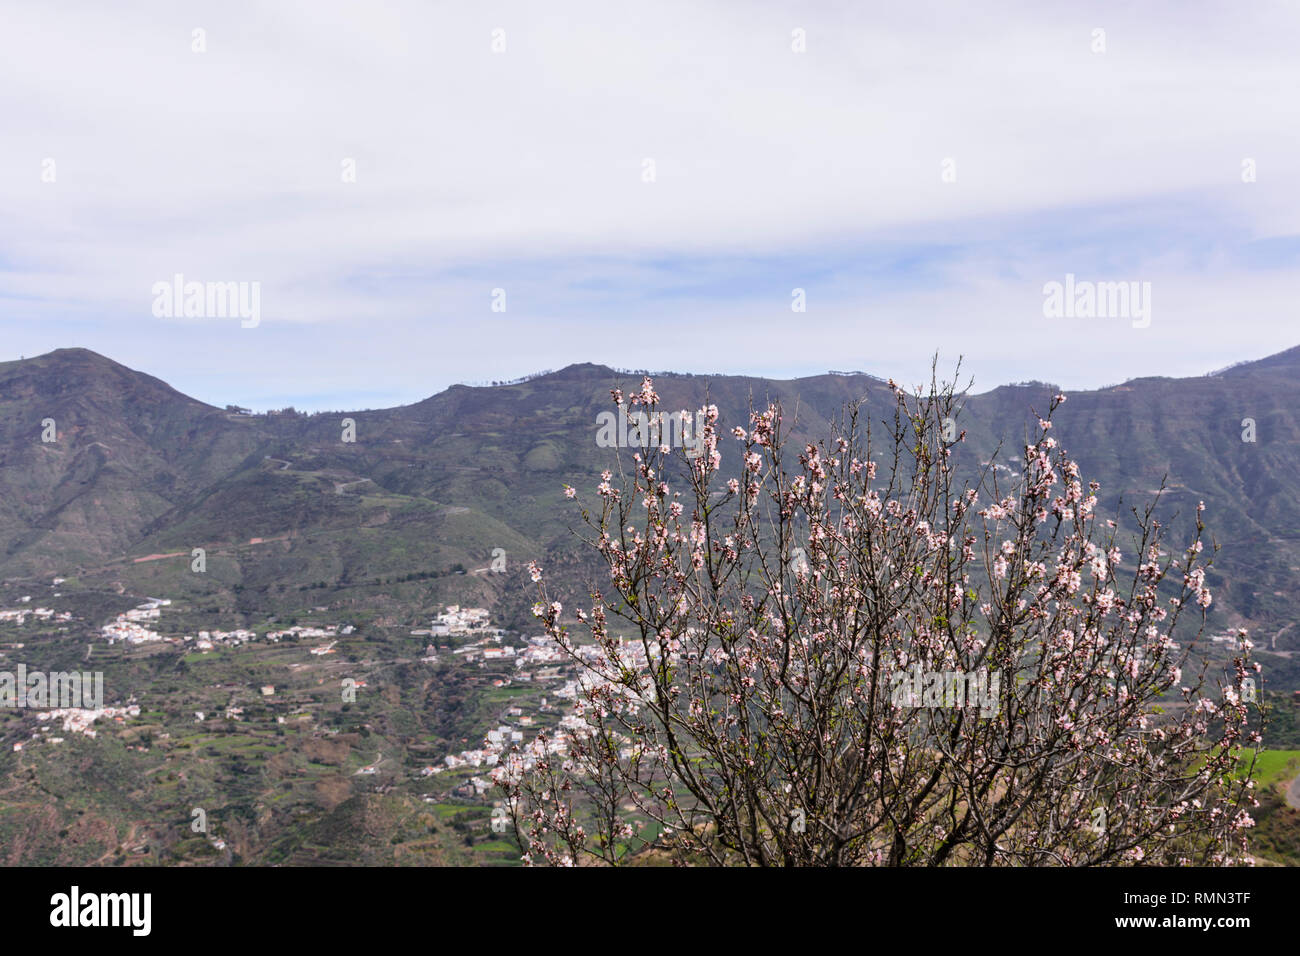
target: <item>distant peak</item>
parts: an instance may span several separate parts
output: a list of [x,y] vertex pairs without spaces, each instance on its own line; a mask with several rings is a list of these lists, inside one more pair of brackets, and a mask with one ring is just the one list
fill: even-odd
[[1300,345],[1281,352],[1273,354],[1257,360],[1241,361],[1209,373],[1212,378],[1227,373],[1237,373],[1250,370],[1266,370],[1275,371],[1288,370],[1300,368]]
[[107,367],[122,367],[119,363],[95,351],[81,347],[63,347],[35,356],[25,356],[23,361],[42,361],[54,363],[65,363],[74,362],[78,364],[90,363]]

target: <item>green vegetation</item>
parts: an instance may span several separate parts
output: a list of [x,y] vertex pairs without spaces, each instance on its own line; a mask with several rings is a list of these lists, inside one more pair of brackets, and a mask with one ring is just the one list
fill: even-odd
[[[41,730],[31,713],[0,713],[0,858],[27,864],[517,863],[513,840],[489,830],[490,805],[463,790],[486,767],[420,776],[447,755],[474,746],[508,706],[534,701],[556,685],[512,683],[510,662],[471,663],[450,652],[456,641],[415,634],[447,603],[490,607],[496,622],[535,635],[528,561],[538,560],[569,608],[608,575],[573,538],[579,506],[562,498],[567,483],[590,505],[597,475],[615,456],[594,443],[596,413],[610,408],[608,388],[635,386],[636,377],[586,365],[492,389],[456,387],[413,406],[360,413],[254,416],[209,407],[94,353],[74,349],[0,366],[0,500],[15,504],[0,513],[0,605],[12,608],[22,595],[75,616],[72,625],[0,625],[0,645],[21,643],[29,667],[102,670],[108,703],[138,702],[140,718],[96,724],[97,738]],[[1291,604],[1300,582],[1300,444],[1288,438],[1300,433],[1300,350],[1210,378],[1149,380],[1069,397],[1053,432],[1102,486],[1102,512],[1123,514],[1115,499],[1146,498],[1168,472],[1169,489],[1159,513],[1180,528],[1202,498],[1218,544],[1209,633],[1247,625],[1261,655],[1269,719],[1259,767],[1258,851],[1268,859],[1300,862],[1300,821],[1280,790],[1299,771],[1300,711],[1290,700],[1300,681],[1300,633]],[[826,375],[794,381],[669,375],[655,379],[665,408],[718,404],[725,427],[742,423],[750,400],[779,399],[800,415],[789,423],[796,440],[816,437],[847,399],[889,397],[887,385],[864,375]],[[192,645],[107,646],[97,627],[151,595],[172,598],[164,630],[170,634],[249,627],[261,635],[297,624],[352,624],[331,655],[312,657],[310,637],[200,652]],[[973,468],[1006,437],[1013,448],[1032,405],[1042,406],[1050,385],[998,388],[967,399],[958,425],[969,437],[956,453]],[[1240,441],[1239,408],[1249,408],[1260,425],[1258,444]],[[58,421],[59,442],[43,445],[31,425],[48,416]],[[346,675],[366,681],[355,703],[343,703],[337,688]],[[358,442],[340,442],[340,418],[356,418]],[[190,830],[194,807],[208,811],[208,834]],[[191,549],[205,549],[206,571],[191,570]],[[506,555],[504,573],[489,568],[497,548]],[[739,466],[727,438],[723,468]]]

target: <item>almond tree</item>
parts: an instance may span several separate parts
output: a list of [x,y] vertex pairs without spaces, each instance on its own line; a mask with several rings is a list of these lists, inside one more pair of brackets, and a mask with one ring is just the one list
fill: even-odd
[[[780,406],[751,409],[748,426],[723,435],[716,406],[703,408],[702,454],[692,458],[661,445],[634,453],[627,474],[605,472],[582,519],[610,575],[570,631],[537,566],[538,617],[580,670],[578,693],[564,726],[509,754],[497,770],[528,863],[619,863],[653,858],[717,865],[1002,865],[1229,864],[1245,861],[1255,734],[1246,727],[1255,670],[1244,630],[1230,664],[1210,664],[1198,647],[1211,597],[1205,582],[1202,504],[1184,546],[1173,546],[1150,505],[1133,513],[1127,531],[1097,514],[1097,492],[1052,436],[1052,417],[1066,396],[1055,395],[1007,480],[989,463],[963,481],[953,461],[955,390],[932,379],[926,390],[894,389],[891,407],[876,421],[857,403],[792,462]],[[617,407],[656,413],[659,399],[648,376],[636,394],[611,393]],[[725,444],[741,459],[734,478],[721,471]]]

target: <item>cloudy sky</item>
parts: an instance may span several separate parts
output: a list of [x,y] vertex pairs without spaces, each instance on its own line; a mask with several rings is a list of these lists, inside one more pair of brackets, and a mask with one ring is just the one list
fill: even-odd
[[[212,403],[317,409],[376,407],[418,400],[453,383],[505,379],[585,360],[629,368],[794,376],[841,368],[917,381],[936,352],[974,376],[977,391],[1033,377],[1083,389],[1142,375],[1194,375],[1300,344],[1300,57],[1300,6],[1293,3],[1033,3],[691,2],[132,3],[0,1],[0,360],[76,345],[94,349]],[[1079,280],[1150,282],[1150,326],[1123,317],[1046,317],[1043,286],[1071,273]],[[260,319],[155,316],[153,286],[180,273],[190,282],[260,282]],[[807,311],[792,312],[793,290],[802,288]]]

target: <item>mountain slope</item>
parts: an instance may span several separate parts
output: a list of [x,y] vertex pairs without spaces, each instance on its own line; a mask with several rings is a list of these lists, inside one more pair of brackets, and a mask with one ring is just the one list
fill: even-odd
[[185,396],[160,381],[83,349],[64,349],[31,359],[0,364],[0,560],[6,574],[32,573],[100,560],[128,547],[146,525],[228,473],[256,444],[254,432],[217,410]]
[[[571,535],[579,516],[560,494],[565,483],[587,488],[615,454],[596,445],[597,415],[611,408],[610,387],[636,388],[639,376],[586,363],[510,385],[476,388],[457,386],[408,407],[338,414],[233,415],[192,400],[159,381],[84,350],[60,350],[38,358],[0,364],[0,573],[7,577],[75,572],[144,587],[164,579],[170,588],[244,588],[241,604],[252,608],[275,592],[308,585],[340,589],[411,575],[433,581],[457,568],[484,571],[499,548],[515,572],[538,557],[574,563],[574,581],[591,571]],[[1142,505],[1167,480],[1162,514],[1190,516],[1201,499],[1218,544],[1216,623],[1281,629],[1295,618],[1289,602],[1300,582],[1300,348],[1205,377],[1139,379],[1112,388],[1072,394],[1058,414],[1058,438],[1079,460],[1085,477],[1101,481],[1107,507]],[[718,405],[725,425],[743,423],[749,403],[782,402],[794,440],[816,439],[848,400],[865,399],[876,416],[888,414],[890,390],[870,375],[836,373],[794,380],[664,374],[654,380],[664,408],[696,408],[706,400]],[[1013,464],[1035,409],[1045,409],[1053,388],[1039,384],[1008,386],[964,397],[957,423],[969,436],[960,453],[971,465],[986,460],[1002,442],[1001,460]],[[523,614],[531,599],[516,575],[477,574],[458,582],[482,601],[510,600]],[[185,574],[194,547],[213,549],[218,557],[210,579]],[[56,419],[58,442],[41,442],[41,420]],[[344,441],[344,417],[355,420],[355,442]],[[1255,442],[1243,441],[1244,419],[1253,419]],[[1277,647],[1300,647],[1300,627]],[[137,561],[156,554],[179,554],[175,558]]]

